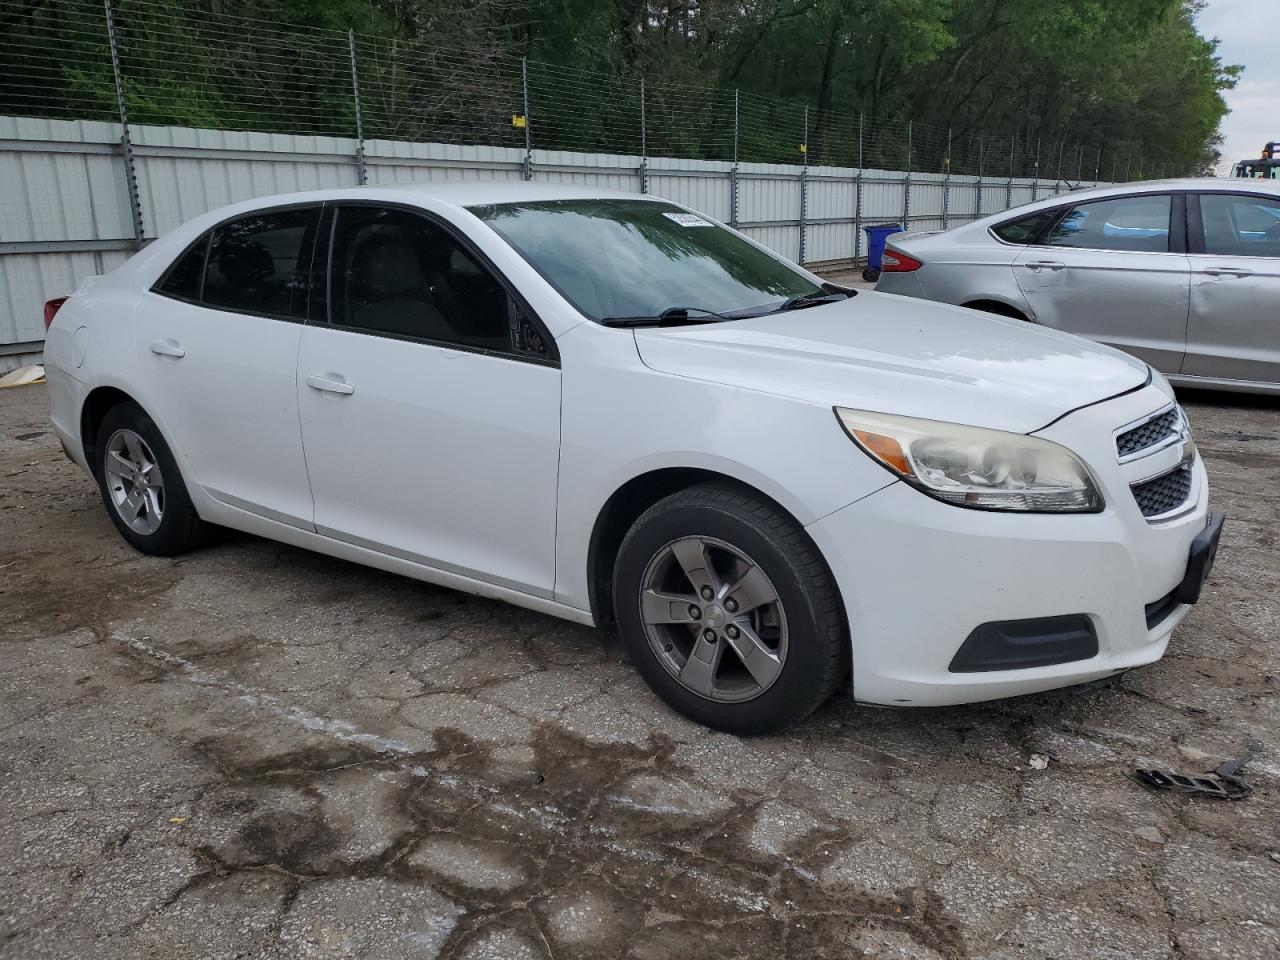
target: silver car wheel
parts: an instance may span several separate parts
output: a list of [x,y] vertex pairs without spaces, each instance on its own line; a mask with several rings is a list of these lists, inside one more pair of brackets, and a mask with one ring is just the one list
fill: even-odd
[[113,433],[107,442],[104,463],[104,474],[112,505],[118,515],[131,530],[142,535],[153,535],[161,525],[165,501],[163,477],[155,456],[144,439],[133,430],[122,428]]
[[655,657],[682,685],[695,694],[715,701],[741,702],[760,696],[774,684],[785,663],[788,648],[786,616],[777,592],[768,575],[740,549],[711,537],[688,537],[673,541],[660,549],[649,562],[642,577],[639,604],[644,631]]

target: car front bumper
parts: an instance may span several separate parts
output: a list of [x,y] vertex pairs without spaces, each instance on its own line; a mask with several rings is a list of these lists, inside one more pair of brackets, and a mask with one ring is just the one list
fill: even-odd
[[[1187,576],[1192,542],[1209,524],[1208,485],[1202,460],[1192,452],[1192,492],[1178,516],[1151,524],[1140,513],[1120,468],[1096,471],[1107,505],[1101,513],[1072,515],[1022,514],[965,509],[935,500],[899,481],[812,524],[807,528],[827,559],[842,592],[850,627],[855,699],[875,704],[940,706],[1026,694],[1100,679],[1160,659],[1174,629],[1191,608],[1173,596]],[[983,626],[1044,618],[1083,618],[1096,636],[1096,654],[1041,666],[987,670],[954,669],[958,653],[969,636]],[[1168,400],[1151,387],[1123,399],[1080,411],[1038,434],[1078,450],[1092,466],[1114,450],[1109,430],[1101,442],[1071,442],[1098,432],[1099,424],[1125,422],[1134,409],[1153,409]]]

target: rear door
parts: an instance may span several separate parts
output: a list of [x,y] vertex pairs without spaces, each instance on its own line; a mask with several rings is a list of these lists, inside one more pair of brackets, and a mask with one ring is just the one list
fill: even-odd
[[299,360],[298,396],[317,530],[326,535],[442,570],[550,598],[555,576],[555,531],[560,432],[560,371],[553,342],[494,268],[447,223],[418,211],[390,205],[350,203],[334,207],[327,306],[303,331]]
[[297,354],[308,298],[321,207],[317,204],[260,211],[220,224],[197,241],[140,301],[135,320],[139,361],[151,397],[150,410],[185,463],[188,475],[216,500],[261,516],[311,530],[312,505],[298,419],[296,380]]
[[1015,278],[1039,323],[1115,346],[1137,356],[1164,372],[1177,373],[1182,365],[1189,308],[1189,266],[1185,251],[1185,209],[1183,195],[1145,193],[1083,202],[1072,206],[1037,243],[1022,250],[1014,264]]
[[1261,194],[1208,192],[1194,196],[1189,218],[1191,278],[1191,309],[1184,374],[1212,378],[1280,383],[1280,196]]

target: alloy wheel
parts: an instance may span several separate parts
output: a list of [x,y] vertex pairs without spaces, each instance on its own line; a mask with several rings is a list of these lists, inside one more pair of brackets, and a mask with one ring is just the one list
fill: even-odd
[[639,601],[641,618],[648,642],[659,661],[686,689],[715,701],[742,702],[763,694],[776,680],[784,666],[788,648],[786,616],[776,589],[764,570],[740,549],[715,538],[694,536],[666,543],[651,559],[642,577]]
[[152,535],[159,529],[163,516],[165,497],[163,477],[155,455],[144,439],[133,430],[122,428],[113,433],[107,442],[104,463],[106,484],[114,509],[127,526],[140,535]]

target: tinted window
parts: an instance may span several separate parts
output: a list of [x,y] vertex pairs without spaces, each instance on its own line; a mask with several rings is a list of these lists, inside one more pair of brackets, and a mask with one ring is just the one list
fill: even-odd
[[687,211],[659,201],[588,199],[502,204],[472,208],[480,216],[584,314],[592,318],[657,316],[670,307],[694,307],[721,313],[774,309],[789,297],[819,294],[824,291],[803,273],[735,234]]
[[1002,240],[1009,243],[1020,244],[1027,244],[1036,239],[1047,225],[1058,213],[1057,208],[1036,213],[1021,219],[999,225],[993,228],[993,232]]
[[1143,195],[1094,201],[1075,205],[1060,222],[1054,226],[1044,242],[1051,246],[1111,250],[1165,252],[1169,250],[1171,199],[1169,195]]
[[224,224],[214,229],[208,254],[201,300],[208,306],[299,319],[305,316],[307,304],[307,284],[319,208],[308,208],[260,213]]
[[199,299],[202,276],[205,264],[205,255],[208,247],[209,235],[205,234],[182,255],[169,269],[166,276],[156,289],[160,292],[194,301]]
[[1210,255],[1280,257],[1280,201],[1239,195],[1219,194],[1206,194],[1199,197],[1203,230],[1205,252]]
[[510,350],[508,298],[503,285],[443,228],[409,211],[354,205],[338,209],[332,256],[331,322],[343,326],[395,335],[497,350]]

